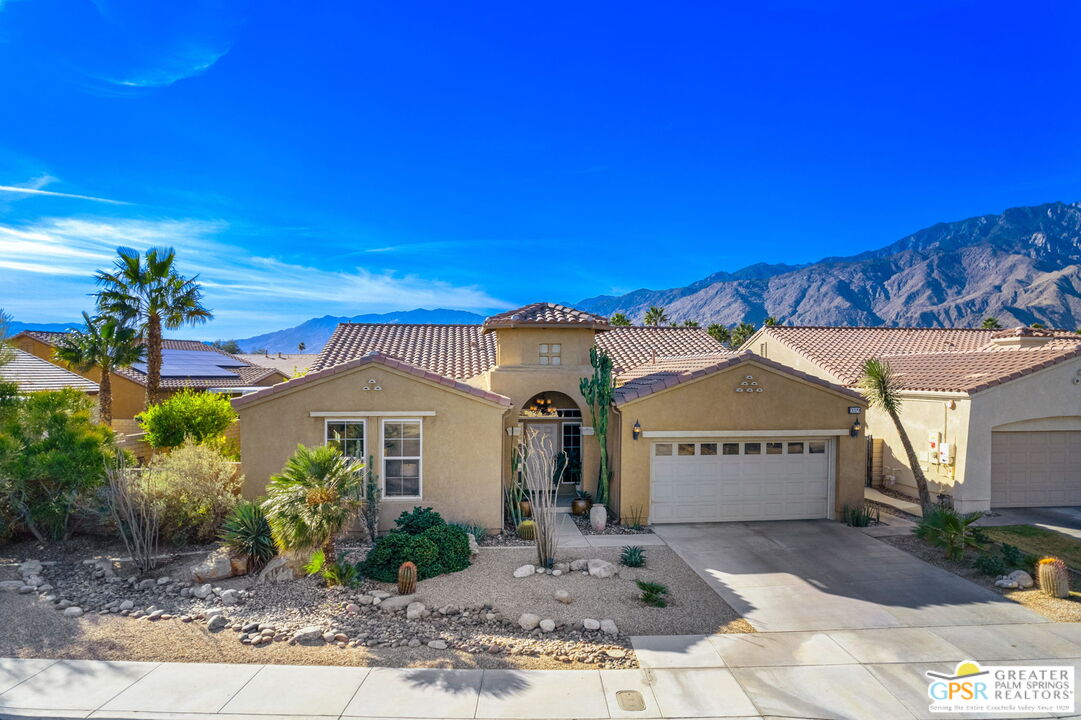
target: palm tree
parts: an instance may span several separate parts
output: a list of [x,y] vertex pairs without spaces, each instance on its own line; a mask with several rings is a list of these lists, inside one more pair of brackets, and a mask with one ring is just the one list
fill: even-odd
[[623,312],[615,312],[609,319],[609,324],[613,326],[631,326],[631,321]]
[[303,353],[306,349],[306,343],[302,341],[298,343],[298,351],[299,353]]
[[707,333],[717,341],[723,345],[728,346],[732,342],[731,334],[728,328],[722,325],[714,323],[707,328]]
[[733,348],[738,348],[758,330],[752,324],[745,322],[740,322],[731,332],[731,344]]
[[778,320],[773,316],[768,316],[764,321],[764,326],[771,327],[778,325]]
[[92,318],[83,311],[85,329],[70,332],[61,337],[54,354],[56,359],[82,372],[86,372],[96,367],[100,369],[99,390],[99,420],[106,425],[110,425],[112,418],[111,375],[117,368],[127,367],[144,359],[146,350],[139,340],[136,331],[111,318]]
[[95,277],[100,289],[96,294],[99,309],[102,314],[136,328],[140,339],[147,347],[147,405],[159,401],[163,343],[162,328],[175,329],[187,324],[203,323],[212,317],[212,313],[202,305],[202,290],[195,277],[189,279],[179,275],[174,265],[175,251],[171,248],[151,248],[145,252],[145,262],[136,249],[119,247],[114,272],[98,271]]
[[307,447],[299,444],[280,474],[272,476],[267,487],[267,498],[262,505],[270,525],[275,543],[282,552],[295,551],[322,550],[327,563],[336,559],[335,539],[360,508],[364,463],[344,456],[333,446]]
[[981,326],[983,329],[998,330],[1002,329],[1002,326],[999,321],[996,317],[987,317],[982,321]]
[[868,358],[862,367],[862,375],[859,385],[870,406],[884,410],[890,417],[904,449],[915,480],[920,502],[925,517],[929,514],[932,506],[926,478],[921,468],[914,448],[902,424],[899,416],[902,403],[899,390],[891,369],[887,362],[874,358]]
[[10,332],[10,324],[12,321],[12,317],[0,309],[0,365],[10,362],[14,354],[9,347],[8,343]]
[[686,320],[681,324],[685,327],[699,327],[699,323],[694,320]]
[[651,306],[644,315],[644,324],[648,326],[660,326],[669,322],[669,319],[663,307]]
[[1034,322],[1030,324],[1030,327],[1034,329],[1046,329],[1046,324],[1039,322]]

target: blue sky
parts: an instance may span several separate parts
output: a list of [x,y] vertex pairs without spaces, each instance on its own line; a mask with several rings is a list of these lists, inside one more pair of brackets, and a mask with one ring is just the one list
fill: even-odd
[[1074,2],[940,2],[868,3],[774,0],[752,3],[433,3],[0,0],[0,305],[21,321],[69,321],[89,306],[90,272],[107,264],[114,245],[174,244],[183,270],[201,273],[216,320],[186,336],[241,337],[294,324],[311,316],[442,306],[483,312],[542,299],[570,301],[601,293],[676,286],[759,261],[796,263],[878,247],[929,224],[1055,200],[1081,201],[1081,54],[1076,52],[1081,6]]

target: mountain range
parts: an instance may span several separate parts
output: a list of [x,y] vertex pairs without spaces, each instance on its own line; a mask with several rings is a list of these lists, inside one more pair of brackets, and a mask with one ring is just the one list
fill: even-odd
[[848,257],[830,257],[807,265],[756,264],[731,273],[719,272],[684,287],[659,290],[641,289],[619,296],[604,295],[581,300],[574,307],[607,316],[620,311],[638,323],[650,306],[664,307],[671,322],[694,320],[705,326],[713,322],[729,325],[745,321],[757,325],[770,316],[788,325],[977,326],[984,317],[995,316],[1003,326],[1040,324],[1073,330],[1081,326],[1081,204],[1056,202],[1038,206],[1013,208],[999,214],[933,225],[882,248]]

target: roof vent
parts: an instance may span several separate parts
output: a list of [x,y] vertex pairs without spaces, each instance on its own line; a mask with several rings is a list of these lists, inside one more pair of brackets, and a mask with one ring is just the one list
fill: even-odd
[[1031,348],[1044,346],[1055,337],[1054,332],[1049,329],[1025,327],[1017,327],[996,332],[992,334],[992,344],[997,347],[1014,349],[1019,348]]

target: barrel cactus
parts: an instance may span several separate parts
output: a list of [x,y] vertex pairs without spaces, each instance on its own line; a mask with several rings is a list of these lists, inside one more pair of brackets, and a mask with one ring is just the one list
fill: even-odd
[[413,594],[416,590],[418,570],[416,566],[413,562],[405,561],[400,567],[398,573],[398,587],[399,595],[408,595]]
[[534,521],[530,520],[524,520],[517,527],[517,533],[519,537],[524,540],[531,541],[535,539],[536,525]]
[[1044,557],[1037,564],[1038,583],[1043,592],[1051,597],[1062,598],[1068,597],[1070,592],[1069,585],[1069,575],[1066,565],[1062,560],[1052,557]]

